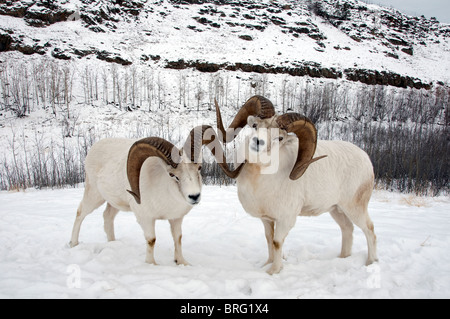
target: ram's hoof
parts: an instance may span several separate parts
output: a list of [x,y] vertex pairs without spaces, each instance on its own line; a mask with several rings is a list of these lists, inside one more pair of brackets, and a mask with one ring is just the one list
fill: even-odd
[[78,242],[74,242],[70,241],[68,245],[69,245],[70,248],[72,248],[78,245],[79,243]]
[[282,266],[277,266],[273,264],[269,269],[267,272],[270,276],[271,275],[280,273],[281,269],[282,271],[283,266],[281,265]]
[[176,264],[178,265],[191,266],[191,264],[184,259],[175,259]]

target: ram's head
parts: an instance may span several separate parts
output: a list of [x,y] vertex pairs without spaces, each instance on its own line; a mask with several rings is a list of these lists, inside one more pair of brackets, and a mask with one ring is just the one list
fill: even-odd
[[314,124],[308,118],[297,113],[288,113],[281,115],[276,115],[274,107],[270,100],[261,96],[253,96],[244,104],[235,117],[229,127],[225,130],[217,101],[215,102],[217,115],[217,125],[220,132],[222,142],[227,143],[232,141],[247,124],[251,127],[252,131],[246,138],[246,160],[250,162],[260,162],[262,153],[271,158],[271,154],[282,148],[285,144],[292,143],[294,139],[298,139],[298,150],[296,160],[289,177],[292,180],[296,180],[302,176],[310,164],[327,156],[321,156],[313,159],[317,143],[317,131]]
[[223,150],[217,138],[217,134],[211,126],[204,125],[196,127],[192,129],[181,150],[176,147],[171,143],[159,137],[149,137],[136,141],[131,147],[129,151],[127,163],[127,174],[131,189],[127,191],[135,198],[137,204],[141,204],[140,174],[143,163],[150,157],[157,157],[162,160],[162,164],[168,175],[178,187],[179,191],[185,200],[191,205],[195,205],[199,203],[201,195],[202,181],[200,173],[202,161],[201,149],[204,144],[209,148],[225,174],[232,178],[236,178],[239,173],[242,166],[234,171],[230,170],[226,162]]

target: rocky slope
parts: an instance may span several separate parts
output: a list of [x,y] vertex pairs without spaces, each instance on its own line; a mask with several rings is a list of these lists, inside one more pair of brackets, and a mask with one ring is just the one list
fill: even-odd
[[0,51],[18,51],[28,55],[34,54],[49,55],[57,59],[98,59],[123,65],[137,64],[176,69],[194,68],[202,72],[213,72],[223,70],[279,74],[344,79],[366,83],[430,89],[434,84],[441,85],[450,80],[450,63],[441,59],[450,53],[450,26],[424,17],[411,17],[394,10],[353,0],[293,1],[176,0],[172,1],[130,0],[9,0],[0,2]]

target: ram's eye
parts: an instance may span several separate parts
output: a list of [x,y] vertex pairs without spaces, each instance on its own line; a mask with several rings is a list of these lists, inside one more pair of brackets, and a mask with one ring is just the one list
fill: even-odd
[[201,171],[202,167],[203,166],[199,166],[198,169],[198,171]]
[[179,178],[175,175],[173,173],[169,173],[170,177],[174,178],[177,182],[179,182]]
[[279,136],[278,139],[280,142],[285,138],[283,136]]
[[252,126],[252,128],[257,129],[257,123],[254,123]]

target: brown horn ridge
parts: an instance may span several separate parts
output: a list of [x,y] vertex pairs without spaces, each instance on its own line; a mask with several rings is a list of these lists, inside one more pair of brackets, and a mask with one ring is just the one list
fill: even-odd
[[272,102],[263,96],[255,95],[248,100],[241,108],[236,115],[229,127],[225,130],[222,119],[220,109],[216,100],[215,101],[216,112],[217,120],[217,125],[218,129],[221,134],[221,139],[223,143],[227,143],[233,141],[239,132],[247,123],[247,119],[250,115],[259,117],[263,119],[273,117],[275,114],[275,110]]
[[286,114],[279,116],[276,121],[280,128],[290,133],[291,132],[295,133],[299,141],[299,145],[297,157],[295,164],[290,174],[290,179],[295,180],[299,178],[303,175],[310,164],[327,156],[328,155],[313,158],[317,144],[317,129],[310,119],[297,113],[286,113]]
[[201,125],[203,126],[198,126],[192,129],[185,143],[183,148],[184,152],[188,155],[192,163],[198,163],[200,158],[201,151],[201,147],[204,145],[209,148],[211,152],[215,158],[217,163],[228,177],[232,178],[236,178],[239,174],[243,166],[243,164],[233,171],[231,171],[227,164],[225,155],[222,147],[217,137],[217,133],[211,126],[207,125]]
[[135,199],[139,205],[141,202],[139,184],[140,172],[143,164],[148,157],[156,156],[165,161],[165,163],[175,168],[177,168],[179,162],[179,158],[173,159],[171,154],[175,154],[179,155],[179,150],[171,143],[159,137],[149,137],[137,141],[132,145],[129,151],[127,161],[127,176],[132,190],[127,190]]

